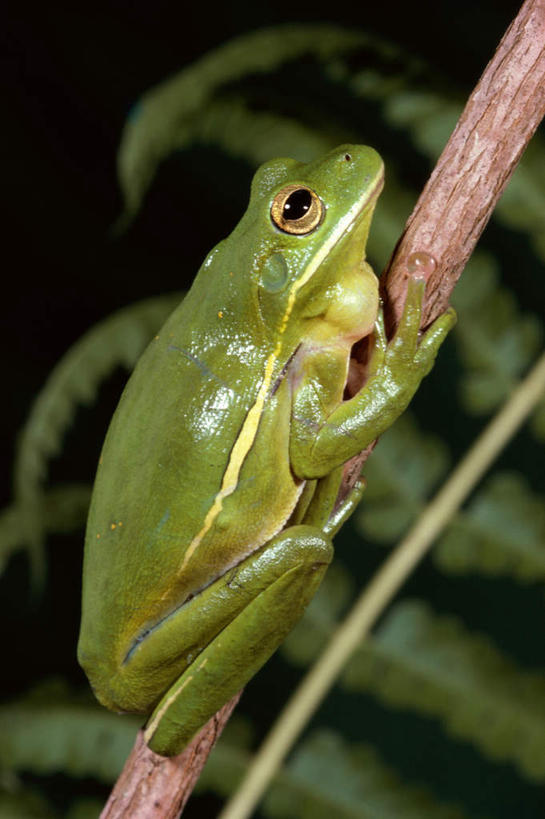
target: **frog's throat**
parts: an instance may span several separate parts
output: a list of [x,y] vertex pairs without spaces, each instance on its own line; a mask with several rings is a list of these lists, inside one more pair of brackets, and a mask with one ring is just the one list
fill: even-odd
[[249,411],[231,451],[220,489],[206,515],[201,529],[193,538],[186,551],[178,572],[182,573],[193,555],[221,512],[224,499],[235,491],[243,463],[253,444],[256,436],[263,409],[272,381],[276,362],[281,354],[284,334],[299,290],[308,282],[342,238],[354,225],[358,219],[366,215],[370,218],[383,183],[382,174],[377,180],[371,194],[367,188],[342,218],[337,223],[327,240],[323,243],[306,268],[292,285],[288,296],[286,309],[279,326],[278,337],[275,347],[266,360],[263,377],[255,402]]

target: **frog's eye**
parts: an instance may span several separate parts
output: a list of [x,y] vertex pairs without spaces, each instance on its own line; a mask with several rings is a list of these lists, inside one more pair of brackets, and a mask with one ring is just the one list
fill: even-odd
[[325,214],[325,207],[316,193],[311,189],[302,185],[293,184],[285,187],[275,195],[271,208],[271,219],[278,228],[287,233],[294,234],[308,234],[317,228],[322,221]]

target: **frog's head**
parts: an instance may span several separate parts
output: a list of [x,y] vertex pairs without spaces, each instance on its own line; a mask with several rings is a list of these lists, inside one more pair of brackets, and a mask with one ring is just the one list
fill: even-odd
[[373,148],[351,145],[343,145],[317,160],[307,164],[285,159],[275,160],[260,167],[254,178],[249,208],[238,229],[251,247],[251,256],[248,262],[262,320],[272,339],[281,334],[288,348],[301,337],[318,339],[343,338],[353,341],[368,334],[372,329],[378,309],[378,288],[376,276],[364,261],[366,243],[373,211],[383,183],[383,162]]

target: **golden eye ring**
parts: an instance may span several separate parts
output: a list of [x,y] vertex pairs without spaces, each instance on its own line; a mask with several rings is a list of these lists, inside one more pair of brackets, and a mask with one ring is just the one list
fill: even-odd
[[300,235],[308,234],[317,228],[323,220],[325,213],[325,207],[319,197],[312,189],[300,184],[290,184],[277,193],[273,200],[271,208],[271,218],[276,227],[286,233]]

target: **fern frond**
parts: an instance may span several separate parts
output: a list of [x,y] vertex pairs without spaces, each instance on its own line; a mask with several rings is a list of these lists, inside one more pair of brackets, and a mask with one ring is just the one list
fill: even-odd
[[452,733],[473,742],[480,750],[494,759],[512,761],[529,780],[545,781],[545,680],[541,674],[522,672],[493,646],[489,639],[468,630],[455,618],[435,616],[421,601],[404,601],[395,606],[370,640],[362,646],[348,666],[341,682],[348,687],[360,691],[370,691],[389,705],[413,709],[439,718]]
[[[531,780],[545,781],[545,681],[540,674],[522,672],[493,646],[489,638],[474,634],[453,618],[435,616],[421,600],[398,602],[370,639],[363,642],[348,664],[339,682],[348,689],[372,693],[389,705],[412,709],[439,718],[451,732],[474,743],[481,751],[495,759],[511,761]],[[316,656],[334,632],[334,617],[323,618],[311,606],[281,650],[295,664],[308,664],[310,651],[300,651],[306,639],[310,639]]]
[[[41,503],[42,521],[44,533],[66,533],[74,531],[84,526],[91,496],[91,488],[83,484],[59,485],[43,494]],[[18,505],[14,504],[0,511],[0,576],[13,553],[26,546],[24,518],[25,514]]]
[[125,714],[121,717],[105,710],[97,704],[87,704],[66,695],[64,702],[58,702],[56,698],[49,702],[46,697],[37,697],[33,694],[16,702],[0,707],[0,732],[2,739],[0,746],[0,764],[5,771],[28,771],[39,774],[63,773],[80,777],[89,776],[107,783],[113,782],[121,770],[142,720]]
[[439,438],[420,432],[411,413],[406,413],[381,437],[380,446],[375,449],[366,463],[364,474],[368,484],[364,498],[355,515],[355,523],[360,532],[378,541],[393,542],[402,534],[421,511],[432,488],[444,474],[448,466],[448,453]]
[[238,37],[210,52],[177,74],[156,86],[143,95],[132,111],[126,123],[118,156],[118,175],[125,202],[125,216],[129,219],[138,211],[159,163],[178,147],[180,130],[183,123],[207,105],[219,88],[246,75],[271,71],[289,61],[304,55],[312,55],[319,59],[327,59],[352,50],[372,40],[361,33],[327,24],[288,24],[261,30]]
[[329,819],[333,816],[343,819],[399,819],[462,819],[463,814],[455,808],[439,804],[426,789],[407,786],[385,765],[374,750],[366,745],[350,745],[334,732],[320,731],[311,736],[298,750],[279,779],[277,787],[273,787],[263,803],[263,810],[270,817],[285,819]]
[[[276,777],[261,807],[265,816],[299,819],[329,819],[333,817],[340,819],[400,819],[462,819],[463,815],[459,810],[440,804],[426,790],[404,785],[369,746],[349,744],[333,731],[314,732],[298,749],[288,764]],[[199,782],[199,789],[211,789],[226,796],[234,791],[252,756],[247,749],[233,744],[223,736],[209,758]]]
[[456,574],[477,571],[490,575],[506,574],[527,582],[545,579],[545,498],[533,494],[522,476],[518,473],[498,473],[491,478],[484,487],[472,500],[466,510],[455,519],[441,538],[432,553],[435,561],[441,569]]
[[328,151],[340,143],[349,139],[349,134],[338,130],[328,133],[309,127],[290,118],[277,114],[250,110],[240,99],[231,99],[223,101],[211,102],[199,115],[181,123],[176,136],[172,133],[172,150],[184,148],[194,142],[219,146],[228,154],[246,159],[256,165],[278,156],[288,156],[302,162],[306,162]]
[[511,292],[499,286],[496,262],[490,256],[481,251],[474,254],[453,295],[453,304],[458,309],[459,320],[454,332],[466,370],[461,385],[461,397],[465,407],[474,414],[489,413],[508,396],[537,354],[543,333],[541,322],[534,315],[521,315]]
[[180,300],[182,294],[170,294],[165,296],[145,300],[122,309],[93,327],[71,347],[55,367],[31,408],[30,414],[19,438],[15,463],[15,501],[20,510],[20,521],[24,526],[24,537],[29,546],[34,575],[42,580],[44,571],[42,550],[43,526],[40,497],[47,470],[47,461],[59,451],[63,435],[70,424],[78,404],[91,404],[102,381],[119,366],[131,369],[153,334]]
[[351,76],[347,67],[338,68],[334,65],[330,72],[338,81],[344,81],[354,95],[386,105],[390,101],[405,93],[406,89],[421,81],[427,82],[430,72],[429,66],[421,59],[403,48],[397,43],[379,40],[376,44],[376,55],[373,61],[368,61],[364,68],[356,70]]
[[455,126],[462,111],[462,102],[430,91],[408,88],[389,94],[384,101],[384,115],[387,122],[398,127],[402,127],[408,130],[416,146],[428,155],[434,161],[438,158]]

